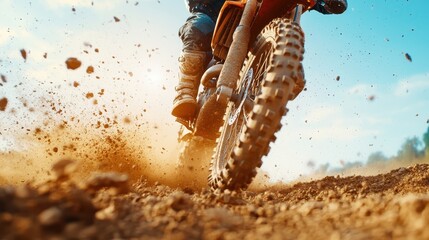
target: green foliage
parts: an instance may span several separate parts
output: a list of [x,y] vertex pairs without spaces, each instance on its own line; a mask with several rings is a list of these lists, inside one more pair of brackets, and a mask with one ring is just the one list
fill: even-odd
[[371,164],[382,163],[386,162],[389,159],[380,151],[372,153],[368,158],[367,163],[367,164]]
[[425,145],[424,149],[425,149],[426,156],[428,156],[429,154],[429,126],[427,130],[425,134],[424,132],[423,139],[423,141]]
[[320,174],[326,174],[328,171],[329,167],[329,163],[325,163],[327,164],[323,164],[318,167],[315,171],[315,173]]
[[398,153],[397,158],[398,160],[411,161],[423,156],[423,151],[419,150],[419,149],[422,144],[422,142],[416,137],[412,137],[414,138],[408,138],[404,143]]
[[[422,139],[415,137],[406,139],[402,145],[396,156],[386,157],[381,151],[375,152],[370,155],[367,160],[366,165],[370,167],[386,167],[387,170],[389,166],[408,166],[411,164],[420,163],[424,162],[429,163],[429,126],[427,130],[423,135]],[[308,166],[315,169],[315,173],[324,174],[340,173],[352,168],[360,167],[362,166],[360,162],[346,162],[342,164],[342,167],[338,168],[330,168],[329,163],[321,165],[320,164],[317,168],[312,161]]]

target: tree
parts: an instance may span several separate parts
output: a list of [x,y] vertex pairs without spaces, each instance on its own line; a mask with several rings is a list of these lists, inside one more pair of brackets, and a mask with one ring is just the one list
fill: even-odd
[[419,148],[422,144],[422,142],[416,137],[412,137],[414,138],[408,138],[404,143],[398,153],[398,157],[397,155],[398,160],[406,160],[411,161],[422,156],[423,155],[423,151],[420,151]]
[[323,164],[318,167],[315,171],[316,174],[327,174],[329,166],[330,166],[329,163],[325,163],[327,164]]
[[425,155],[428,156],[429,156],[429,126],[426,132],[423,136],[423,141],[425,145],[424,147],[425,151]]
[[367,163],[368,164],[370,164],[381,163],[385,162],[389,159],[380,151],[372,153],[368,158]]

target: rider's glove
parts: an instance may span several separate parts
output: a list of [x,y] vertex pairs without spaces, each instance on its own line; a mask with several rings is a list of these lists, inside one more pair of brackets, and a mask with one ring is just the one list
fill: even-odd
[[347,8],[347,0],[322,0],[318,3],[329,13],[336,14],[340,14],[344,12]]

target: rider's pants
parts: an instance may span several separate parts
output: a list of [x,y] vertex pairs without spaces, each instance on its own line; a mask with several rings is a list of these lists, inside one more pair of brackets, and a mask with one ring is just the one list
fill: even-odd
[[215,27],[215,23],[213,19],[212,19],[207,15],[203,13],[198,12],[191,15],[187,20],[185,24],[179,29],[179,36],[183,43],[183,50],[199,51],[203,51],[207,52],[211,51],[211,46],[210,46],[213,33]]
[[183,26],[179,30],[179,36],[183,43],[182,51],[202,51],[207,53],[207,60],[211,60],[211,41],[213,34],[216,22],[217,16],[224,1],[225,0],[186,0],[188,8],[192,15],[188,18]]
[[[211,46],[210,46],[213,33],[215,27],[215,23],[219,12],[225,0],[186,0],[188,8],[192,15],[188,18],[186,22],[179,30],[179,36],[183,42],[183,46],[182,50],[198,51],[211,52]],[[318,0],[317,3],[312,10],[318,11],[324,14],[330,14],[323,6],[322,1]]]

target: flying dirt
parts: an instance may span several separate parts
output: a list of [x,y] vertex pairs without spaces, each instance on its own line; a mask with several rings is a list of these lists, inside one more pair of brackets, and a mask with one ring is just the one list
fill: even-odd
[[[72,124],[56,126],[49,130],[35,129],[26,137],[40,142],[26,151],[2,153],[3,167],[0,172],[0,239],[7,239],[239,239],[385,239],[425,239],[429,237],[429,232],[426,227],[429,222],[429,164],[419,164],[409,167],[401,167],[387,173],[370,176],[328,176],[318,180],[306,180],[288,184],[282,183],[274,184],[261,177],[261,172],[247,191],[215,193],[209,189],[206,178],[207,168],[188,170],[162,160],[162,154],[154,155],[152,149],[158,149],[157,144],[134,134],[136,128],[143,132],[128,119],[104,128],[101,122],[86,130],[92,134],[82,135],[82,128],[75,128]],[[148,135],[156,133],[159,129],[145,129]],[[359,169],[363,173],[373,169],[368,167]]]

